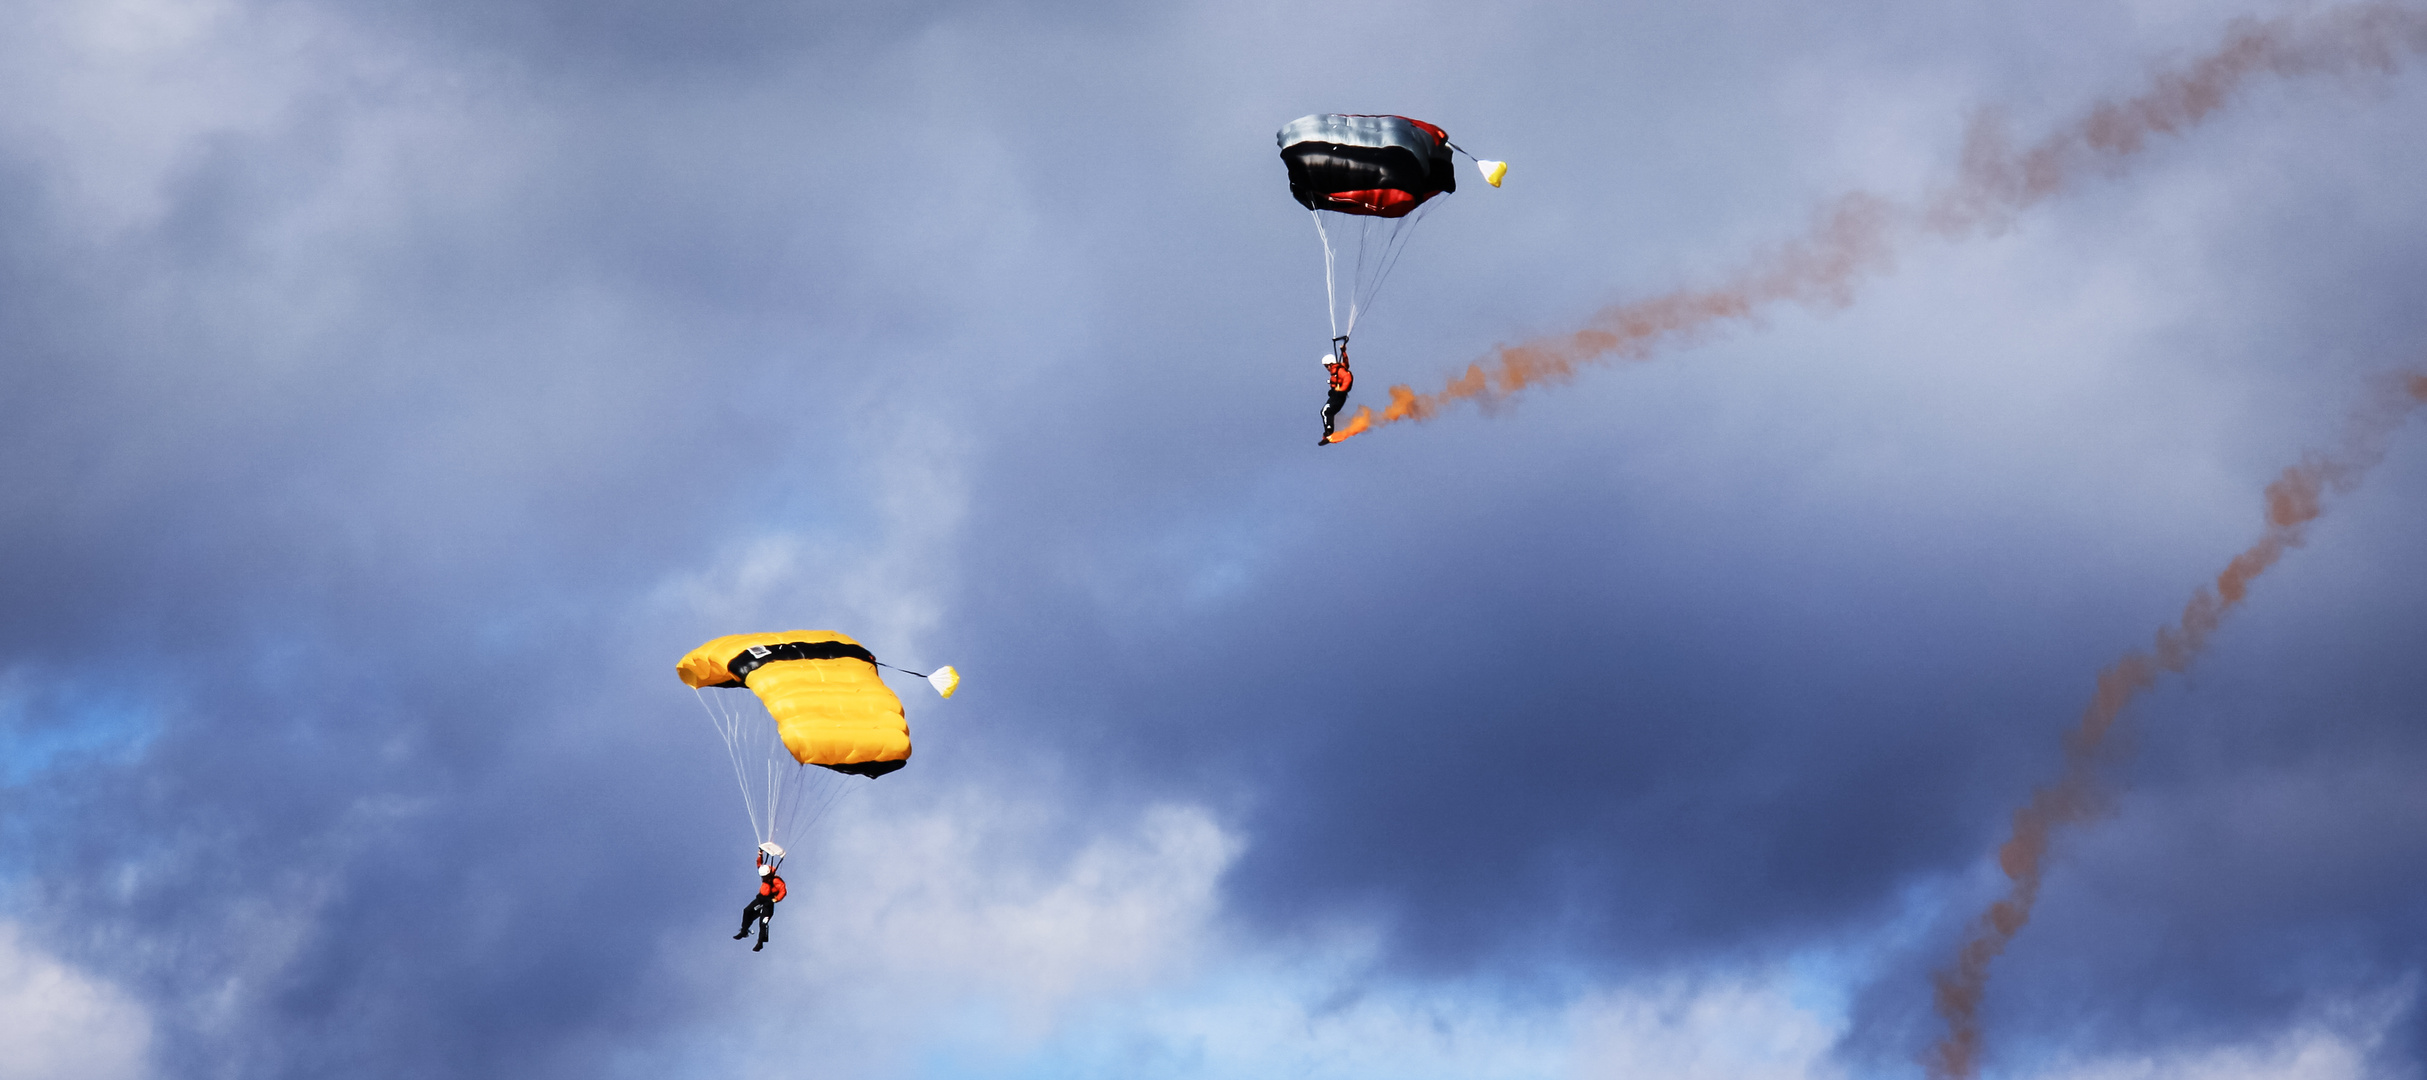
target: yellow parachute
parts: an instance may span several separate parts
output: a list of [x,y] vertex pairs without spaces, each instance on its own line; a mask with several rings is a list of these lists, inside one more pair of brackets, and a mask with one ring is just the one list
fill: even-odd
[[[815,778],[839,773],[874,778],[905,767],[913,749],[903,706],[877,670],[884,665],[854,639],[835,631],[801,631],[728,635],[700,645],[677,662],[678,677],[695,690],[726,743],[745,802],[762,845],[781,855],[780,841],[809,826],[848,789]],[[923,677],[948,699],[958,687],[958,673],[948,666]],[[739,690],[755,695],[758,707],[752,707]],[[807,770],[811,764],[831,773]]]
[[781,741],[797,762],[872,777],[904,767],[912,751],[902,702],[883,681],[872,654],[850,637],[827,630],[731,635],[715,639],[690,652],[678,663],[678,675],[693,689],[746,687],[756,694],[774,720]]

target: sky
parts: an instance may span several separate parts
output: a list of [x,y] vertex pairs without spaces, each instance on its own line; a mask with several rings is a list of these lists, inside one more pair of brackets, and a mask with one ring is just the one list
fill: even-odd
[[[1998,854],[2033,792],[2058,782],[2103,672],[2152,644],[2270,525],[2268,491],[2294,465],[2361,459],[2192,656],[2123,706],[1977,999],[1975,1074],[2004,1080],[2371,1079],[2427,1076],[2427,581],[2427,423],[2397,424],[2402,372],[2427,370],[2427,8],[2254,0],[1722,2],[809,4],[775,0],[6,0],[0,64],[0,960],[0,1079],[405,1077],[1238,1078],[1833,1080],[1946,1076],[1938,985],[2011,882]],[[1844,206],[1913,211],[1979,180],[1989,133],[2062,140],[2103,104],[2164,91],[2251,29],[2338,44],[2313,63],[2261,64],[2200,111],[1960,226],[1903,216],[1841,274],[1577,363],[1566,375],[1316,448],[1326,323],[1321,248],[1276,159],[1273,131],[1315,111],[1415,115],[1510,172],[1439,199],[1356,333],[1357,403],[1380,405],[1665,296],[1720,294],[1806,256]],[[672,665],[712,636],[839,629],[901,667],[957,666],[953,700],[897,677],[918,749],[909,768],[857,788],[795,848],[769,949],[731,941],[755,841],[717,739]]]

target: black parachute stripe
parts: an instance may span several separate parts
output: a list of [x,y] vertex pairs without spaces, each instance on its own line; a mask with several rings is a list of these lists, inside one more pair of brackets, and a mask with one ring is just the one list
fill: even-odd
[[862,776],[873,779],[903,768],[908,764],[908,759],[902,759],[841,764],[821,764],[820,767],[846,774]]
[[[789,642],[768,646],[758,646],[739,654],[726,663],[727,670],[733,676],[732,680],[714,685],[725,688],[740,688],[745,686],[749,674],[765,664],[788,660],[856,659],[868,662],[873,666],[877,663],[872,653],[860,646],[845,642],[825,641],[821,642]],[[841,771],[853,771],[847,767]]]

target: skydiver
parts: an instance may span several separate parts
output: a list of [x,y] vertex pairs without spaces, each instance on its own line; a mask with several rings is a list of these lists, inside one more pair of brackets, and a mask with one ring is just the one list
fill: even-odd
[[775,868],[763,853],[758,857],[757,873],[760,878],[757,893],[745,908],[741,929],[734,937],[735,941],[745,938],[750,934],[753,922],[757,924],[758,940],[751,951],[761,951],[767,942],[774,906],[785,898],[788,891],[782,877],[775,875]]
[[1327,399],[1322,411],[1323,436],[1318,445],[1329,445],[1332,440],[1335,417],[1344,406],[1354,382],[1354,378],[1346,354],[1346,338],[1335,339],[1336,351],[1325,353],[1322,362],[1329,377]]

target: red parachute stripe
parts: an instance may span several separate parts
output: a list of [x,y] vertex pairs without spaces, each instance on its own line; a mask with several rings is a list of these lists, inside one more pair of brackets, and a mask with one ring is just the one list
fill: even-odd
[[1329,193],[1323,197],[1327,204],[1320,208],[1341,212],[1392,218],[1400,217],[1412,211],[1434,193],[1427,193],[1421,196],[1397,189],[1376,189],[1370,190]]

